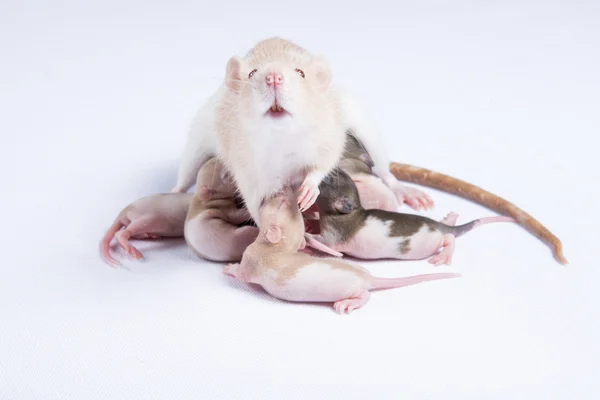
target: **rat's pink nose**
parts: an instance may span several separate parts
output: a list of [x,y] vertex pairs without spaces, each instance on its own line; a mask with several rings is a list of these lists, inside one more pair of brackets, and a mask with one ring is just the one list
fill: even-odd
[[281,85],[283,81],[283,77],[282,74],[276,72],[272,72],[266,75],[266,82],[268,86],[272,86],[273,85],[277,86]]

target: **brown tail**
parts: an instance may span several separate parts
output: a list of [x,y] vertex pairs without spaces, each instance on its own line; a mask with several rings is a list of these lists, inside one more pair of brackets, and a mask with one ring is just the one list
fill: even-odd
[[569,264],[563,253],[561,241],[537,220],[527,213],[508,201],[485,190],[461,180],[433,171],[427,169],[399,163],[390,162],[390,171],[397,179],[430,187],[450,193],[465,198],[482,205],[501,214],[512,217],[522,226],[553,248],[555,258],[562,264]]
[[117,265],[121,265],[116,259],[111,256],[110,251],[110,244],[115,234],[125,225],[117,218],[113,224],[106,233],[103,238],[101,242],[101,255],[104,260],[108,263],[116,264]]
[[400,278],[386,278],[372,277],[371,280],[372,290],[376,290],[396,288],[412,285],[428,281],[443,279],[447,279],[461,276],[461,274],[455,273],[432,273]]

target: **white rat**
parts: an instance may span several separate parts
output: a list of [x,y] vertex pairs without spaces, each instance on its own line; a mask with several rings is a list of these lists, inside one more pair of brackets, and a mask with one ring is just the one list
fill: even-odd
[[239,226],[250,219],[250,215],[245,207],[238,207],[237,200],[237,190],[226,169],[216,158],[211,158],[200,168],[196,181],[196,190],[185,221],[184,236],[189,247],[201,258],[214,261],[239,261],[244,251],[256,238],[258,234],[258,228],[251,225]]
[[269,294],[280,299],[296,302],[330,302],[338,313],[349,313],[363,306],[368,302],[371,290],[396,288],[433,280],[452,278],[461,275],[453,273],[426,274],[403,278],[382,278],[372,276],[366,269],[339,259],[323,258],[315,258],[298,251],[305,246],[304,230],[302,217],[296,202],[295,193],[286,188],[283,193],[264,202],[260,209],[261,217],[265,225],[256,241],[247,248],[240,263],[226,265],[223,272],[244,282],[261,285]]
[[[310,207],[318,193],[318,181],[339,158],[346,130],[351,130],[364,146],[373,161],[373,171],[395,194],[399,203],[406,203],[414,209],[428,209],[433,204],[422,191],[400,184],[389,170],[389,164],[382,138],[375,129],[356,99],[347,92],[331,87],[331,72],[321,56],[314,56],[299,46],[287,40],[276,37],[260,41],[244,58],[234,57],[228,61],[226,80],[199,110],[190,129],[178,173],[177,183],[171,192],[184,192],[191,186],[199,168],[211,157],[225,152],[224,159],[229,169],[246,172],[234,172],[238,185],[254,219],[258,218],[257,205],[261,200],[246,198],[250,192],[245,187],[253,187],[254,198],[278,190],[285,179],[298,180],[298,176],[290,177],[286,175],[301,166],[305,177],[299,201],[302,209]],[[227,137],[245,142],[243,146],[235,146],[248,152],[260,149],[260,155],[241,155],[240,160],[236,149],[231,149]],[[263,187],[256,187],[255,176],[245,169],[261,168],[268,169],[268,174],[260,177]],[[218,136],[217,131],[225,128],[230,131]],[[229,111],[222,108],[223,101],[229,104]],[[249,157],[254,159],[249,167]],[[314,160],[316,151],[319,158]]]
[[262,201],[288,185],[299,189],[298,203],[302,212],[313,205],[318,195],[318,185],[338,162],[344,149],[344,132],[338,98],[331,85],[332,74],[327,63],[321,57],[313,56],[298,46],[280,39],[270,39],[259,42],[244,58],[234,56],[228,61],[225,82],[226,89],[217,106],[216,127],[219,159],[223,161],[234,178],[246,206],[257,225],[261,226],[259,207]]
[[188,193],[160,193],[141,198],[130,204],[121,211],[101,241],[101,255],[106,262],[110,264],[121,265],[110,253],[110,244],[114,236],[122,248],[134,259],[144,259],[143,254],[129,242],[129,239],[157,239],[163,237],[182,237],[184,232],[184,223],[194,194]]

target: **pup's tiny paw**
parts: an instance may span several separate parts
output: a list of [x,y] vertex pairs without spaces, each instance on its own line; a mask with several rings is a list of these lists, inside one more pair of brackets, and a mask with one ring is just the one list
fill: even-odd
[[228,264],[224,267],[223,272],[224,274],[229,276],[236,277],[235,272],[236,272],[239,265],[240,264],[235,263],[232,263]]

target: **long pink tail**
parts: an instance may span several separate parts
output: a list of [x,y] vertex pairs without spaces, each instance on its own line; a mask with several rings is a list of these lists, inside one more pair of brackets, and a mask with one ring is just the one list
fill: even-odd
[[116,219],[112,226],[109,229],[104,236],[101,242],[101,255],[104,260],[108,263],[116,264],[117,265],[121,265],[116,259],[111,256],[110,251],[110,244],[115,234],[125,225],[119,220],[121,219]]
[[446,229],[456,237],[462,236],[464,234],[468,232],[472,229],[479,226],[491,223],[502,222],[511,222],[515,223],[517,222],[514,218],[505,216],[494,216],[492,217],[485,217],[477,219],[465,224],[456,226],[450,226],[446,225]]
[[372,277],[371,282],[372,286],[372,290],[376,290],[396,288],[412,285],[428,281],[443,279],[447,279],[462,276],[458,273],[434,273],[430,274],[425,274],[401,278],[388,278]]

